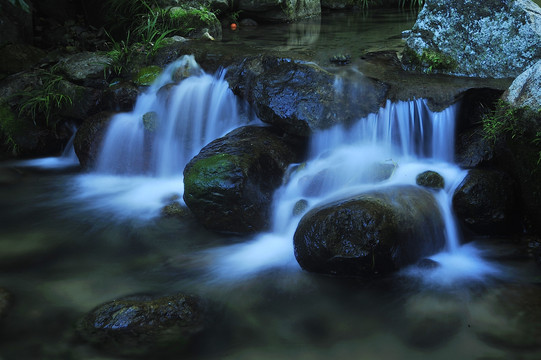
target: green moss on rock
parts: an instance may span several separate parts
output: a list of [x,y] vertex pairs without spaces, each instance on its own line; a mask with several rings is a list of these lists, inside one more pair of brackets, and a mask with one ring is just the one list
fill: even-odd
[[150,86],[157,78],[160,74],[161,74],[162,70],[159,66],[151,65],[153,66],[148,66],[143,68],[139,70],[134,79],[134,83],[140,86]]

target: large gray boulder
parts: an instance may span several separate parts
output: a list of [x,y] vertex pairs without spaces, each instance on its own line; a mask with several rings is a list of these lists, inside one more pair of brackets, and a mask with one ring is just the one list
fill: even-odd
[[231,87],[236,94],[245,99],[252,105],[260,119],[283,129],[288,133],[308,137],[314,130],[325,129],[337,124],[348,124],[378,110],[386,101],[387,85],[359,74],[352,74],[337,86],[338,78],[316,64],[268,55],[248,57],[239,64],[230,67],[226,76]]
[[294,249],[296,258],[302,268],[312,272],[345,276],[355,276],[370,277],[395,271],[413,263],[442,249],[445,245],[444,224],[436,201],[430,191],[414,186],[398,186],[363,194],[340,200],[312,209],[302,218],[294,235]]
[[281,185],[283,175],[289,164],[300,160],[299,154],[304,149],[298,147],[299,143],[275,128],[247,126],[235,130],[205,146],[198,155],[187,164],[184,171],[184,200],[199,222],[208,228],[216,231],[234,233],[250,233],[260,231],[269,226],[273,193]]
[[243,12],[243,15],[256,18],[263,21],[272,22],[284,22],[296,20],[320,14],[321,12],[321,5],[320,0],[238,0],[238,9]]
[[414,26],[406,42],[403,59],[405,65],[423,70],[458,75],[481,77],[506,78],[515,77],[541,58],[541,8],[530,0],[426,0]]
[[525,71],[516,78],[511,85],[505,92],[502,97],[508,103],[515,107],[522,107],[526,106],[532,108],[532,110],[536,110],[541,109],[541,59]]

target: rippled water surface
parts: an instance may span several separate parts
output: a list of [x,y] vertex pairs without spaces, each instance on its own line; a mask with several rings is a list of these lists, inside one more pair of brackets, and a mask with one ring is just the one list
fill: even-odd
[[[11,306],[0,321],[0,359],[120,359],[113,355],[100,352],[79,339],[74,329],[78,319],[100,304],[132,294],[160,294],[193,293],[217,303],[221,314],[213,329],[186,358],[191,359],[488,359],[541,359],[541,270],[532,258],[533,244],[521,239],[482,239],[460,248],[463,256],[448,258],[442,253],[436,260],[447,264],[448,273],[414,267],[396,275],[367,282],[356,279],[340,279],[303,272],[297,265],[272,267],[245,277],[228,276],[228,268],[221,263],[219,274],[215,271],[221,252],[249,242],[250,238],[219,235],[205,230],[189,216],[182,219],[139,216],[138,207],[128,205],[142,198],[140,193],[128,191],[136,180],[95,178],[72,167],[49,160],[31,163],[0,163],[0,286],[12,295]],[[225,34],[225,40],[241,49],[248,41],[251,46],[274,47],[323,60],[339,52],[346,52],[354,57],[368,51],[401,47],[400,32],[411,27],[415,16],[409,13],[377,12],[372,14],[358,13],[348,15],[332,13],[304,24],[277,25]],[[106,191],[80,198],[81,183],[101,181]],[[144,192],[174,188],[175,184],[162,184],[157,178]],[[107,205],[109,198],[120,194],[126,209]],[[480,263],[470,259],[482,258],[485,269],[479,269]],[[168,358],[167,353],[143,358]],[[240,267],[232,258],[231,271]]]

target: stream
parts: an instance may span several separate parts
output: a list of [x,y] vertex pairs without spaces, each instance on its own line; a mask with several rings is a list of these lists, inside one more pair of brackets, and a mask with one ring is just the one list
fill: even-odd
[[[245,114],[229,93],[222,74],[207,75],[192,64],[194,71],[171,92],[173,100],[164,105],[157,96],[159,83],[139,98],[133,112],[118,115],[110,130],[96,170],[82,173],[69,145],[60,157],[0,162],[0,288],[11,292],[13,304],[0,323],[0,360],[23,359],[123,359],[93,348],[78,337],[74,326],[79,319],[100,304],[132,294],[160,294],[193,293],[221,305],[225,315],[207,337],[185,359],[455,359],[541,359],[541,269],[535,264],[527,243],[501,238],[480,238],[465,245],[452,213],[449,197],[467,173],[453,163],[453,136],[457,103],[441,112],[431,112],[423,99],[388,104],[349,128],[331,128],[313,136],[307,162],[292,167],[287,181],[274,195],[272,229],[267,233],[245,236],[222,235],[205,230],[192,218],[159,217],[161,207],[172,199],[182,202],[182,168],[206,143],[240,125],[260,123]],[[294,259],[292,237],[301,215],[290,215],[298,200],[307,200],[307,210],[328,201],[376,187],[415,183],[415,174],[435,169],[445,178],[446,186],[436,194],[446,225],[446,249],[430,258],[442,265],[434,270],[412,266],[396,274],[372,280],[324,276],[303,271]],[[333,54],[346,52],[355,58],[367,51],[401,48],[401,31],[411,28],[415,13],[386,11],[366,13],[331,13],[305,23],[269,26],[224,33],[224,41],[234,46],[269,47],[328,64]],[[152,110],[169,130],[156,133],[151,164],[138,162],[144,130],[131,126],[132,121]],[[370,177],[374,164],[395,164],[392,178],[376,183]],[[317,189],[307,185],[323,171],[333,172],[336,176],[326,176]],[[216,126],[214,113],[230,113],[229,120]],[[165,359],[167,353],[143,359]],[[172,113],[188,114],[185,118],[168,116]],[[187,109],[187,104],[195,105],[192,112],[175,108]],[[177,131],[186,138],[170,138]]]

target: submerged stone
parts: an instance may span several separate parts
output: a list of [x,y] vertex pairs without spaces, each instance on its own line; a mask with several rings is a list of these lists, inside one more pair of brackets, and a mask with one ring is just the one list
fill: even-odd
[[303,269],[314,272],[345,276],[358,276],[369,277],[392,272],[414,263],[442,249],[445,244],[444,223],[435,199],[429,191],[413,186],[398,186],[380,190],[372,191],[330,203],[311,210],[302,218],[294,235],[294,249],[297,260]]
[[162,349],[179,354],[186,351],[197,336],[205,330],[209,324],[208,304],[198,297],[191,295],[179,294],[161,297],[142,295],[131,296],[112,301],[99,306],[90,312],[78,322],[77,329],[81,337],[93,345],[107,352],[124,356],[142,356],[156,353]]

